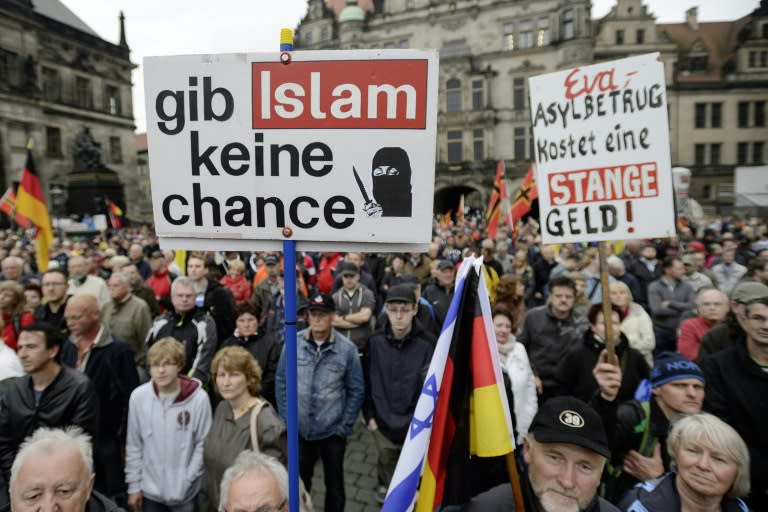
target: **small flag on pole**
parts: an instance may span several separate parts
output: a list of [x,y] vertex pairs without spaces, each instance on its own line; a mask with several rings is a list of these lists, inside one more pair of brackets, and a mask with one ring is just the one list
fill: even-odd
[[524,180],[515,196],[511,209],[511,215],[514,229],[517,224],[527,213],[531,211],[533,201],[538,198],[538,191],[535,176],[535,172],[532,165],[528,171]]
[[12,188],[8,188],[0,199],[0,211],[6,214],[14,220],[14,221],[25,229],[30,228],[30,220],[17,212],[16,205],[16,195]]
[[113,229],[120,229],[122,226],[122,222],[123,210],[115,203],[111,200],[107,200],[108,212],[110,223]]
[[27,160],[17,192],[16,207],[17,212],[27,218],[37,227],[36,250],[38,269],[42,273],[48,270],[49,248],[53,239],[53,233],[40,179],[35,167],[30,144],[27,151]]
[[502,217],[502,211],[503,203],[507,195],[506,191],[505,176],[505,165],[503,160],[500,160],[497,165],[497,169],[492,192],[489,199],[489,203],[486,212],[486,221],[487,233],[490,238],[494,238],[498,229],[499,224]]

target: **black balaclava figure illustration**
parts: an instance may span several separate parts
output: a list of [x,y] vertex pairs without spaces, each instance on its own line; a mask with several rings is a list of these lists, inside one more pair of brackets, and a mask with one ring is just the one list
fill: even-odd
[[411,169],[409,157],[405,150],[399,147],[385,147],[378,150],[373,157],[372,168],[372,194],[375,201],[382,207],[382,217],[410,217],[412,213]]

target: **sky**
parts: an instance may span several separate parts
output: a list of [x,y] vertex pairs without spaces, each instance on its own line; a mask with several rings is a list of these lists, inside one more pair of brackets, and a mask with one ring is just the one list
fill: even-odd
[[[119,40],[119,11],[123,11],[126,17],[126,36],[131,52],[131,60],[139,66],[133,73],[133,90],[134,114],[138,132],[145,132],[142,57],[164,55],[274,51],[278,49],[280,27],[295,28],[306,12],[307,0],[226,0],[215,2],[208,0],[70,0],[60,0],[105,40],[115,43]],[[699,6],[699,21],[716,21],[736,19],[754,10],[759,5],[759,0],[644,0],[659,22],[683,22],[687,8]],[[616,2],[615,0],[593,0],[592,17],[597,18],[604,16]]]

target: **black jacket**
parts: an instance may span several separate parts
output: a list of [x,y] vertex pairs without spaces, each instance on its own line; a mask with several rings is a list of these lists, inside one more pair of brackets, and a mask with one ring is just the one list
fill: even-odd
[[[514,497],[510,483],[504,483],[476,496],[460,510],[464,512],[516,512]],[[597,496],[580,512],[619,512],[619,509],[599,496]],[[522,472],[520,478],[523,483],[524,504],[528,512],[534,512],[537,510],[534,499],[527,472]]]
[[363,412],[366,421],[373,417],[376,421],[379,431],[393,443],[400,444],[404,442],[422,387],[433,353],[433,345],[425,335],[420,324],[414,319],[412,329],[402,340],[396,340],[393,336],[388,322],[381,328],[371,335],[363,361],[363,366],[366,385]]
[[[605,345],[602,341],[597,340],[592,331],[588,330],[584,335],[582,343],[569,351],[561,361],[559,368],[555,376],[557,383],[557,394],[574,396],[588,403],[599,388],[592,372]],[[632,399],[635,391],[642,380],[649,377],[650,370],[644,356],[635,349],[631,348],[625,335],[621,333],[615,345],[616,354],[619,359],[622,372],[622,382],[617,398],[619,402]]]
[[181,373],[199,380],[204,384],[208,381],[211,362],[215,354],[217,345],[217,336],[215,323],[211,316],[199,309],[193,309],[187,313],[180,315],[173,311],[167,311],[155,319],[148,333],[145,345],[147,349],[152,346],[154,342],[168,336],[172,336],[185,346],[186,354],[186,363]]
[[[681,508],[681,501],[675,484],[676,474],[670,473],[661,478],[645,482],[632,489],[623,497],[619,503],[621,510],[635,511],[670,512],[679,512]],[[725,497],[722,501],[720,511],[725,512],[747,512],[746,504],[741,499]]]
[[85,512],[126,512],[121,508],[115,503],[107,497],[95,490],[93,490],[86,504],[86,508]]
[[516,341],[524,345],[527,351],[533,373],[542,380],[544,391],[544,396],[539,398],[540,404],[553,395],[557,387],[555,376],[562,358],[579,343],[588,327],[588,323],[585,317],[573,313],[562,321],[552,314],[547,304],[528,310],[524,318]]
[[707,331],[702,338],[697,359],[700,362],[711,355],[728,348],[734,344],[734,340],[744,336],[744,332],[733,312],[729,312],[725,322],[719,323]]
[[99,412],[99,402],[94,385],[89,378],[69,368],[62,366],[60,372],[43,391],[38,404],[35,401],[35,395],[31,376],[26,375],[13,382],[0,399],[0,467],[0,484],[6,482],[19,445],[38,428],[43,426],[56,428],[73,425],[78,426],[94,438],[98,436]]
[[231,337],[227,339],[222,343],[221,348],[232,346],[239,346],[244,348],[250,352],[259,364],[262,370],[261,386],[262,385],[261,395],[271,403],[275,405],[275,374],[282,347],[278,344],[272,336],[260,330],[255,336],[245,337]]
[[217,335],[217,340],[222,341],[233,335],[235,328],[235,303],[234,298],[231,292],[228,288],[222,286],[219,282],[211,280],[207,280],[207,285],[205,293],[205,301],[203,309],[211,314],[215,322]]
[[752,360],[747,350],[745,337],[741,336],[732,347],[712,355],[701,361],[701,366],[706,382],[704,410],[718,416],[734,428],[746,443],[750,453],[751,493],[747,500],[754,511],[768,510],[768,433],[768,373]]
[[[104,326],[100,337],[90,351],[83,373],[89,377],[94,384],[101,406],[101,413],[99,417],[99,433],[100,437],[116,440],[123,445],[127,429],[128,406],[130,395],[139,384],[132,348],[119,338],[113,337],[108,327]],[[61,360],[62,364],[72,368],[77,364],[78,350],[72,339],[63,344]]]

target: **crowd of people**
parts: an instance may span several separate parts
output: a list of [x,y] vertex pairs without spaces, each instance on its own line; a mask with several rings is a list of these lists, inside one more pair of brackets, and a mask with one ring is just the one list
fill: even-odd
[[[134,512],[215,510],[287,510],[286,429],[285,293],[295,293],[298,306],[298,423],[302,508],[309,510],[313,472],[319,459],[323,465],[326,512],[346,509],[344,458],[347,441],[357,422],[366,426],[378,452],[376,498],[384,502],[453,293],[458,264],[470,254],[480,257],[515,435],[525,498],[539,512],[567,510],[768,510],[768,440],[768,237],[768,227],[761,219],[724,219],[682,227],[675,238],[618,242],[608,258],[610,318],[604,316],[598,248],[584,244],[542,245],[535,221],[488,236],[479,215],[453,222],[436,217],[433,240],[427,251],[398,254],[347,252],[297,254],[297,290],[285,291],[283,258],[279,252],[177,252],[162,249],[149,229],[123,230],[87,238],[54,240],[48,271],[37,271],[33,243],[23,232],[0,231],[0,505],[36,507],[25,488],[37,467],[68,457],[75,461],[66,492],[99,512],[119,506]],[[512,510],[512,496],[504,461],[473,462],[465,510]],[[259,492],[249,494],[246,482],[260,482]],[[610,335],[615,348],[615,361],[605,348]],[[51,499],[61,499],[65,492],[54,486]]]

